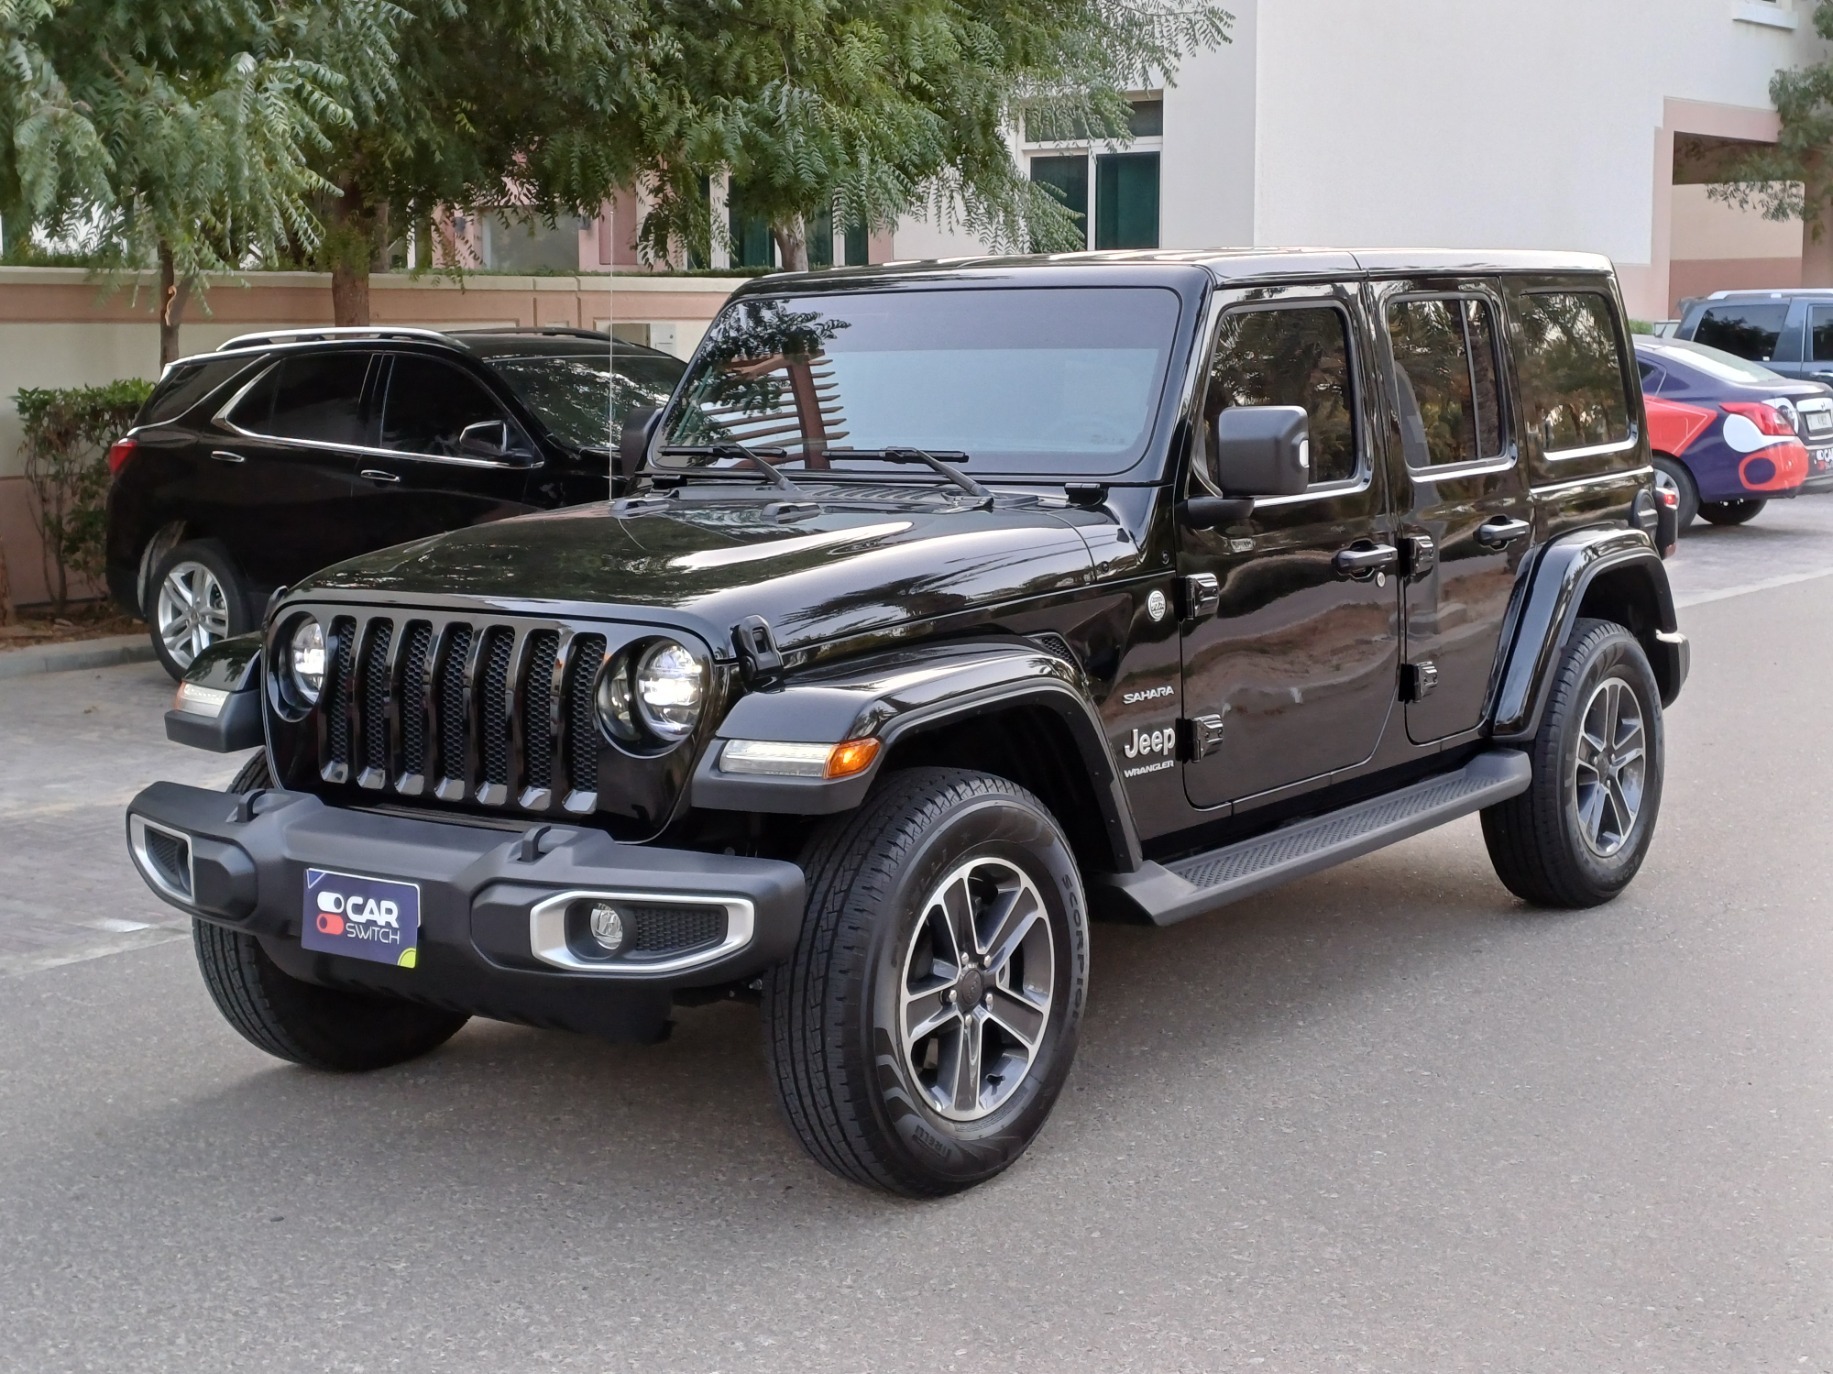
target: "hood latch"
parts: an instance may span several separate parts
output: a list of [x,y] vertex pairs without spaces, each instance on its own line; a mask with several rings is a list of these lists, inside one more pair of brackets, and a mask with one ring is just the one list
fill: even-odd
[[750,615],[733,626],[733,639],[739,662],[741,678],[748,689],[760,691],[772,691],[781,687],[784,674],[783,659],[775,644],[771,627],[762,616]]

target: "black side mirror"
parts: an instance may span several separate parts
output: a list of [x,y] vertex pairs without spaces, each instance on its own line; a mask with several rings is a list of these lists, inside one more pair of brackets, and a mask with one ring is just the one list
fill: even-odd
[[460,432],[458,443],[460,451],[465,455],[491,458],[501,458],[507,456],[510,450],[510,431],[506,421],[483,421],[467,425]]
[[1303,495],[1310,486],[1308,418],[1303,406],[1249,406],[1226,409],[1218,415],[1210,431],[1213,471],[1223,491],[1235,497],[1262,498]]
[[662,408],[651,406],[635,407],[626,415],[619,437],[614,484],[620,493],[642,468],[647,452],[662,415]]

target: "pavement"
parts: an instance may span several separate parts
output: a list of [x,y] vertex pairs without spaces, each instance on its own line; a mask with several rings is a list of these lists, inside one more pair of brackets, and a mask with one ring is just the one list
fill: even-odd
[[239,763],[165,745],[157,727],[170,687],[151,664],[0,682],[0,984],[0,1370],[1178,1371],[1182,1370],[1833,1371],[1833,846],[1827,842],[1833,755],[1833,498],[1778,505],[1741,530],[1691,530],[1671,571],[1695,649],[1693,679],[1669,718],[1667,789],[1658,837],[1640,879],[1616,904],[1584,914],[1535,913],[1497,885],[1470,820],[1171,930],[1096,926],[1088,1020],[1068,1092],[1028,1157],[995,1183],[937,1204],[892,1201],[836,1181],[805,1160],[773,1113],[751,1007],[683,1010],[671,1041],[646,1050],[477,1021],[424,1061],[354,1079],[277,1065],[230,1033],[206,999],[180,929],[127,867],[119,807],[144,780],[161,776],[221,785]]

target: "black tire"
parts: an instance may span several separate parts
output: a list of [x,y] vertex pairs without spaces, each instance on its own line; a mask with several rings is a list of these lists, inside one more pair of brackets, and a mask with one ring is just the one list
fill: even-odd
[[196,585],[199,569],[221,592],[220,607],[211,598],[209,624],[205,633],[210,643],[254,629],[256,613],[246,579],[221,543],[207,539],[184,542],[171,550],[158,562],[148,585],[145,613],[149,636],[158,660],[174,680],[181,680],[195,655],[197,642],[180,647],[171,642],[174,633],[161,621],[168,581],[177,575],[188,584]]
[[[1662,794],[1664,730],[1658,686],[1639,641],[1614,621],[1578,620],[1560,656],[1541,726],[1530,747],[1534,781],[1526,792],[1482,811],[1482,831],[1497,875],[1513,894],[1537,906],[1573,909],[1596,906],[1617,897],[1639,870],[1653,836]],[[1599,708],[1600,694],[1613,680],[1632,696],[1640,718],[1643,767],[1631,824],[1604,828],[1605,850],[1587,838],[1580,772],[1602,778],[1599,765],[1578,766],[1587,713]],[[1632,739],[1611,712],[1611,748],[1627,756]],[[1621,817],[1617,804],[1607,797],[1598,806],[1598,816]]]
[[[194,950],[208,991],[222,1015],[246,1040],[275,1057],[320,1070],[350,1072],[379,1069],[420,1057],[446,1041],[468,1021],[467,1015],[310,984],[286,974],[268,957],[255,936],[194,918]],[[237,774],[229,790],[241,792],[274,785],[264,754],[256,754]]]
[[1701,506],[1697,485],[1689,469],[1679,460],[1663,454],[1656,454],[1652,464],[1674,483],[1679,493],[1678,529],[1684,532],[1700,512]]
[[[1020,1156],[1043,1125],[1070,1070],[1086,993],[1088,962],[1086,902],[1074,857],[1058,823],[1032,794],[1005,779],[957,769],[925,767],[890,773],[858,811],[826,822],[802,854],[810,893],[800,940],[791,958],[766,975],[763,1002],[769,1064],[781,1111],[813,1159],[845,1179],[908,1196],[939,1196],[964,1189],[1000,1173]],[[924,942],[937,884],[976,865],[975,873],[1009,873],[1024,902],[1039,901],[1045,918],[1026,927],[1049,934],[1048,962],[1029,953],[1023,988],[1047,984],[1051,993],[1032,1056],[1019,1076],[981,1073],[983,1062],[958,1082],[973,1083],[975,1120],[946,1117],[910,1056],[902,1033],[907,965],[948,982],[947,1001],[957,1009],[984,987],[988,1016],[1017,973],[1011,961],[982,975],[964,958],[952,983]],[[923,1041],[929,1052],[974,1022],[971,1016]],[[997,1052],[1007,1039],[996,1023],[978,1043]],[[1007,1052],[1024,1053],[1014,1036]]]
[[1699,513],[1710,524],[1725,527],[1741,525],[1751,520],[1764,509],[1768,501],[1761,499],[1740,499],[1720,502],[1702,502],[1699,507]]

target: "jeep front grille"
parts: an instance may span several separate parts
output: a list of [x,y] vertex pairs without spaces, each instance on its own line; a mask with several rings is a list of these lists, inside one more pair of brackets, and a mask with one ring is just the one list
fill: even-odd
[[593,696],[608,642],[605,634],[577,634],[548,626],[335,615],[320,731],[320,774],[328,783],[353,783],[368,790],[535,811],[591,812],[596,808],[600,742]]

